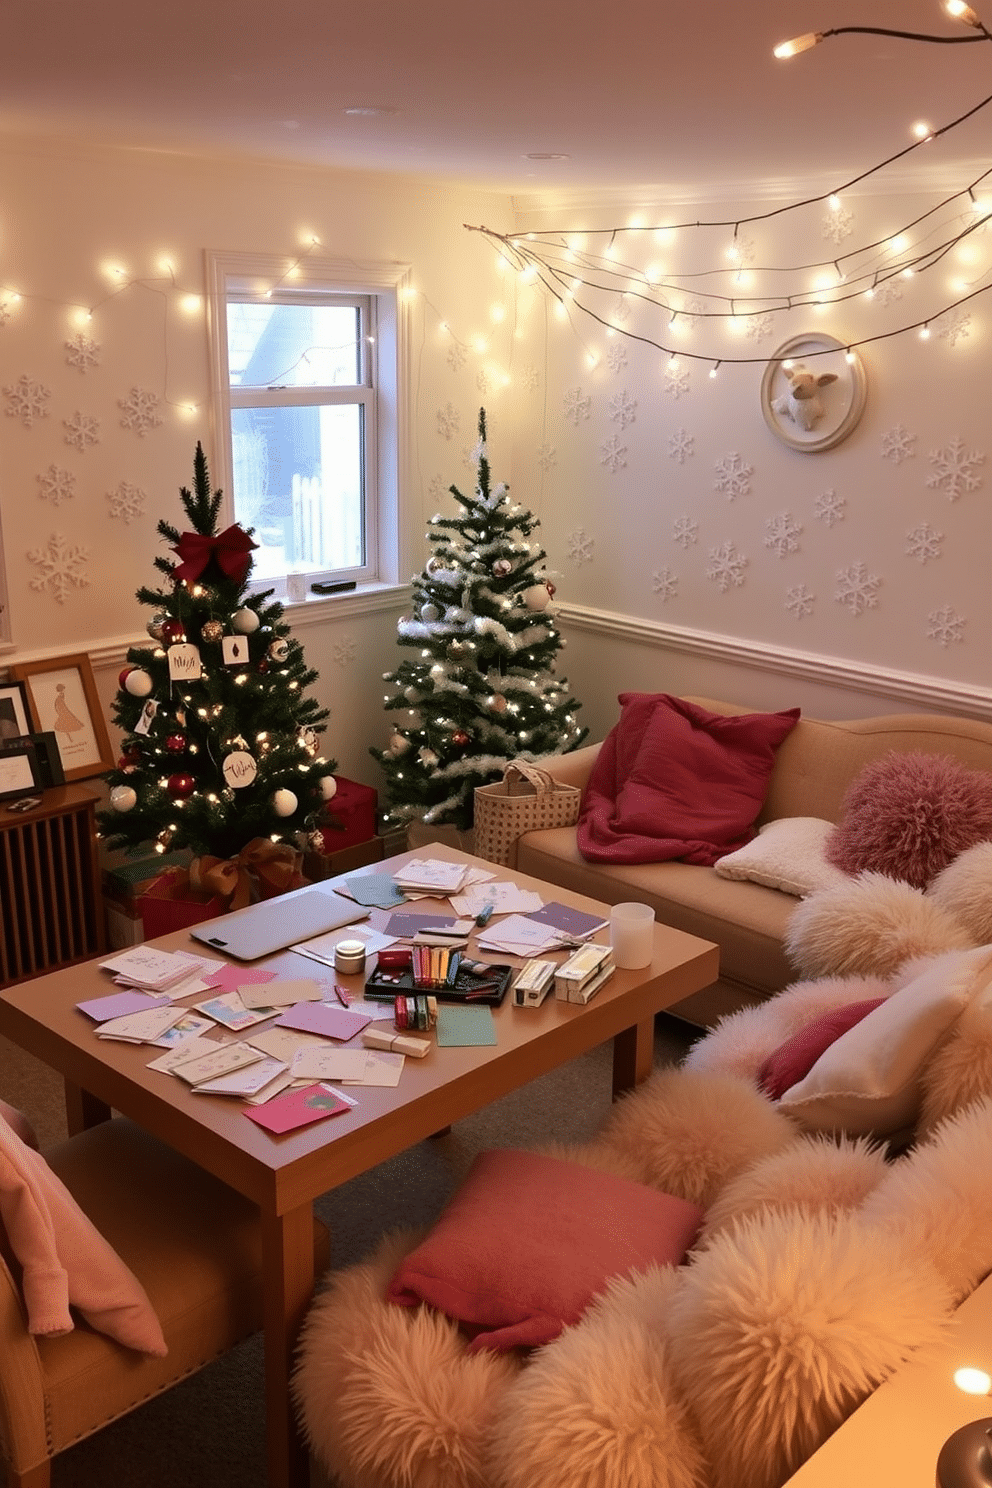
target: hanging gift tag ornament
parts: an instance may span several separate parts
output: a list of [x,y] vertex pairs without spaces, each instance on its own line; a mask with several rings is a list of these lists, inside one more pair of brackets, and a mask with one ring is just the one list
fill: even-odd
[[229,753],[223,760],[222,771],[226,785],[235,790],[251,785],[257,776],[257,764],[253,756],[245,751],[236,750]]
[[247,606],[235,612],[231,619],[232,628],[238,633],[244,635],[251,634],[259,628],[261,621],[256,611]]
[[126,672],[123,679],[123,686],[128,693],[136,697],[147,697],[151,692],[154,684],[151,675],[138,666]]
[[273,793],[272,803],[277,815],[281,817],[288,817],[294,814],[298,806],[298,799],[293,792],[285,788],[281,788]]
[[138,735],[147,735],[158,712],[158,702],[150,697],[146,702],[139,718],[134,727],[133,732]]
[[110,805],[116,811],[123,813],[132,810],[137,802],[137,794],[131,786],[120,785],[112,788],[109,795]]
[[222,653],[224,664],[228,666],[245,665],[249,662],[249,649],[247,640],[244,635],[235,635],[233,636],[224,636],[222,644]]
[[201,677],[202,671],[200,655],[198,647],[190,643],[170,645],[167,654],[170,680],[195,680]]

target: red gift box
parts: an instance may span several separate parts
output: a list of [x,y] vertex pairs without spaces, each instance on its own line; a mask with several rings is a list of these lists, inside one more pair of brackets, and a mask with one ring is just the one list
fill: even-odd
[[181,868],[165,871],[140,895],[138,901],[145,939],[151,939],[181,929],[188,928],[225,913],[229,905],[222,896],[204,894],[190,888],[188,870]]
[[337,792],[327,804],[321,822],[324,850],[328,853],[370,841],[376,834],[377,790],[336,774]]

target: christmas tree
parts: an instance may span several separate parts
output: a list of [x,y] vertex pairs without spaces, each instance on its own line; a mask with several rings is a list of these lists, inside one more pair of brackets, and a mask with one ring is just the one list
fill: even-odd
[[385,697],[385,709],[399,715],[387,748],[370,750],[386,773],[388,820],[400,823],[416,820],[465,828],[472,825],[475,787],[500,778],[510,758],[533,760],[574,749],[588,732],[575,721],[576,700],[569,696],[567,682],[554,675],[554,660],[562,644],[550,605],[554,589],[545,570],[546,551],[527,540],[540,524],[533,514],[512,502],[506,484],[491,486],[484,408],[479,415],[479,441],[472,455],[478,474],[474,496],[464,496],[454,484],[449,488],[461,510],[456,517],[433,516],[427,538],[434,550],[422,574],[413,578],[413,613],[398,621],[398,644],[418,652],[384,677],[396,690]]
[[318,755],[319,734],[329,713],[304,693],[318,675],[305,667],[302,648],[283,621],[283,606],[270,600],[272,589],[256,595],[248,592],[254,542],[237,524],[216,532],[222,492],[211,492],[206,459],[199,443],[194,457],[194,489],[181,488],[181,500],[192,531],[181,532],[163,519],[156,530],[177,557],[157,557],[153,564],[168,580],[164,588],[138,588],[137,599],[155,611],[146,628],[157,645],[129,648],[112,715],[124,735],[118,767],[109,773],[110,807],[97,815],[102,834],[111,846],[131,848],[153,845],[158,852],[185,848],[227,860],[256,838],[297,845],[315,833],[324,802],[335,794],[334,763]]

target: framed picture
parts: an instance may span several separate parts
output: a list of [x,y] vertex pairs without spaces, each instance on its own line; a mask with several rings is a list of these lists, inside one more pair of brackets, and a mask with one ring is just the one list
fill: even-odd
[[11,747],[0,751],[0,800],[27,795],[40,789],[34,749],[31,745],[19,748]]
[[24,732],[54,732],[65,779],[71,781],[93,777],[112,769],[114,762],[108,731],[101,712],[91,662],[86,654],[13,664],[9,670],[10,678],[24,683],[29,706],[31,727]]
[[57,738],[54,732],[47,731],[8,738],[0,737],[0,751],[32,749],[34,753],[36,772],[40,788],[47,790],[65,784],[65,776],[59,751]]
[[0,683],[0,741],[16,738],[28,734],[30,730],[27,699],[23,683],[12,681]]
[[761,385],[761,407],[767,425],[778,439],[799,452],[818,452],[831,448],[846,439],[859,422],[865,406],[867,386],[864,368],[858,355],[831,335],[812,333],[793,337],[778,348],[766,366]]

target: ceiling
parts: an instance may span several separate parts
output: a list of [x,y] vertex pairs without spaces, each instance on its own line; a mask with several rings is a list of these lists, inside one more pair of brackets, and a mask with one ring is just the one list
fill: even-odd
[[[941,127],[992,93],[992,44],[933,45],[868,35],[841,35],[786,63],[772,59],[772,45],[801,31],[848,25],[892,26],[950,36],[978,34],[946,18],[935,0],[736,0],[506,0],[484,7],[466,0],[349,0],[166,0],[0,0],[0,134],[62,135],[147,149],[219,153],[440,179],[517,195],[656,188],[680,196],[825,188],[845,181],[906,147],[915,119]],[[941,174],[957,159],[988,164],[992,107],[899,164]]]

